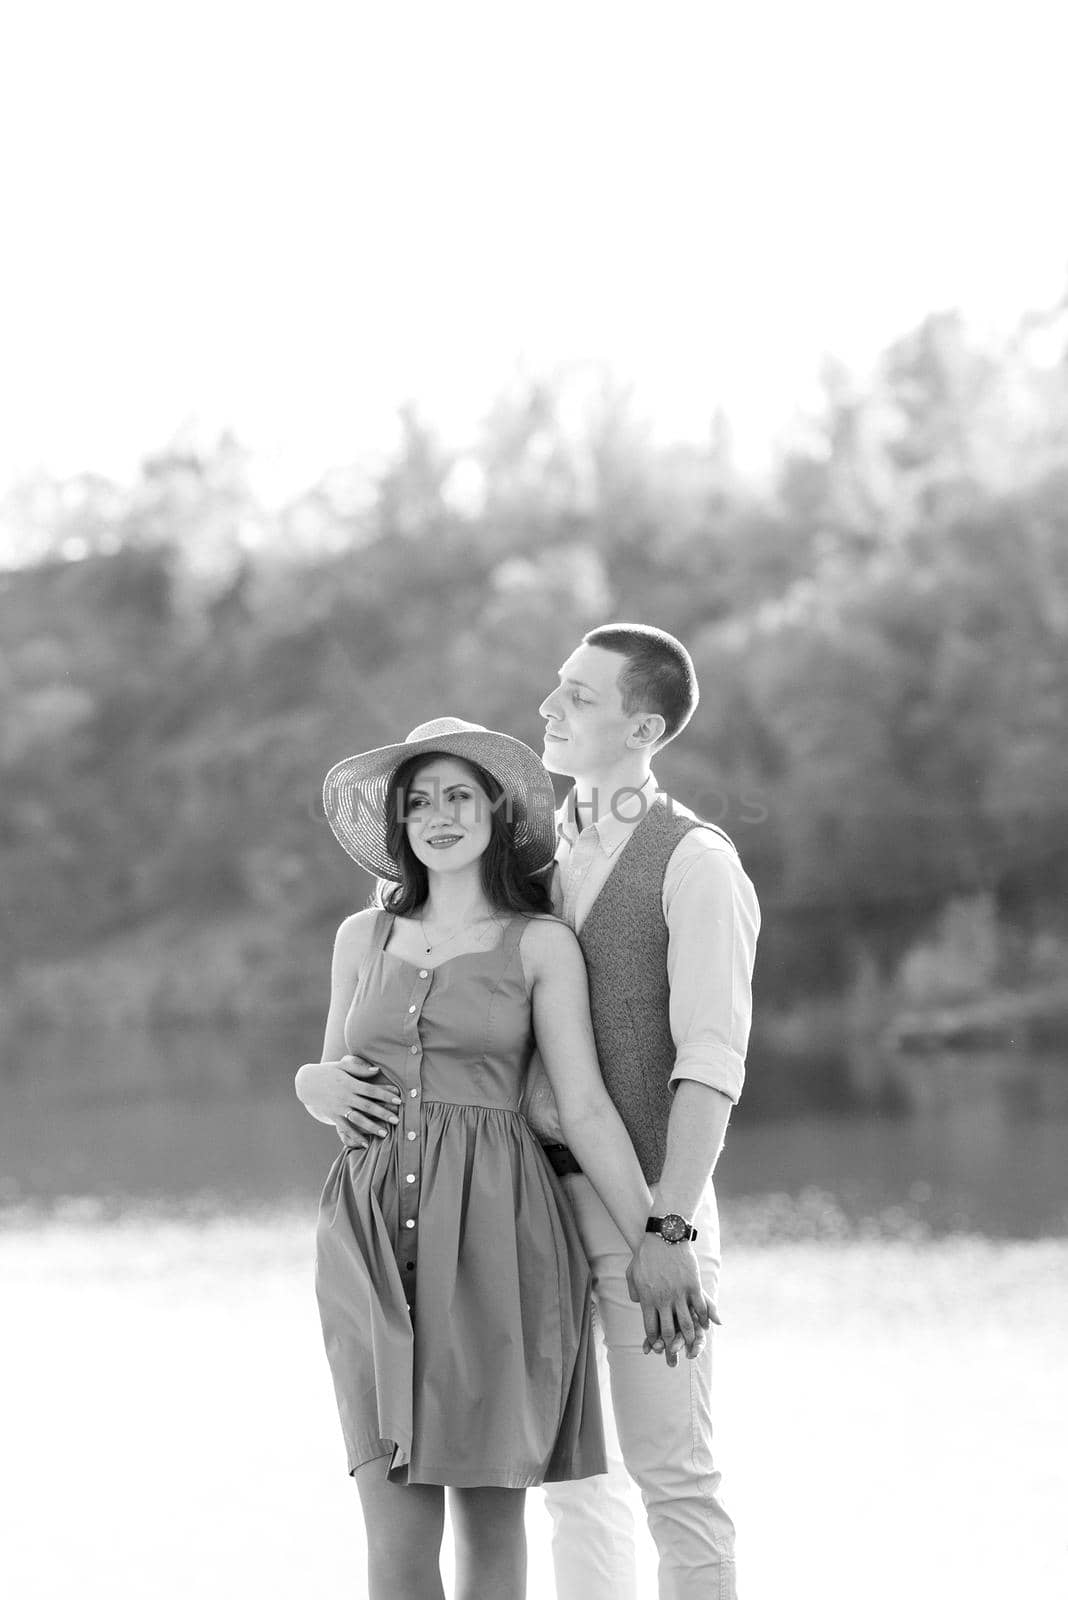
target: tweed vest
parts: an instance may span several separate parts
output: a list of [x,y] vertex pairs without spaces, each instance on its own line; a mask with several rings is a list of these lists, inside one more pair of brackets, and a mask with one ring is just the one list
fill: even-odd
[[606,1087],[627,1128],[646,1179],[653,1185],[661,1175],[666,1155],[667,1127],[672,1098],[670,1079],[676,1056],[669,1018],[670,989],[667,972],[668,932],[663,913],[662,891],[668,862],[679,843],[694,827],[707,827],[727,838],[719,828],[658,800],[635,828],[584,921],[578,937],[587,965],[592,1019],[599,1060]]

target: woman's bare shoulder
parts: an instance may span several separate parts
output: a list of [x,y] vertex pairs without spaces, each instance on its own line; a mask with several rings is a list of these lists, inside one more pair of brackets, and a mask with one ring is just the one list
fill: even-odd
[[574,933],[564,921],[552,914],[537,914],[530,917],[521,939],[524,964],[532,976],[543,970],[571,963],[577,957],[581,960],[581,949]]
[[369,948],[375,924],[380,913],[377,908],[368,907],[347,917],[340,925],[335,936],[334,953],[335,962],[340,962],[347,965],[353,962],[359,963]]

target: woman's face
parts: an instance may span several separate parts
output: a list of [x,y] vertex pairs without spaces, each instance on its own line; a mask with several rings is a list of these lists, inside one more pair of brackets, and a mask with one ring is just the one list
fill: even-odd
[[470,866],[481,858],[489,843],[492,827],[491,801],[465,762],[443,756],[432,758],[414,773],[408,788],[405,817],[405,828],[409,844],[417,859],[432,872],[454,872]]

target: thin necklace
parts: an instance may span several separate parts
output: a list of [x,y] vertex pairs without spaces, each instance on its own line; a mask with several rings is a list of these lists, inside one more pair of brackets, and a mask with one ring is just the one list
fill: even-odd
[[479,921],[491,921],[496,923],[498,919],[492,914],[462,922],[450,933],[432,944],[428,940],[422,915],[420,914],[417,919],[421,932],[426,953],[429,954],[446,943],[450,942],[459,935],[465,927],[475,927]]

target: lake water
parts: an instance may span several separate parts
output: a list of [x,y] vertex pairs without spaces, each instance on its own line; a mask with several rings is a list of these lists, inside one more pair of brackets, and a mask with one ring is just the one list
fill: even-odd
[[[0,1593],[22,1600],[189,1600],[287,1600],[314,1593],[365,1597],[363,1533],[354,1489],[347,1479],[312,1287],[313,1217],[335,1135],[303,1114],[290,1083],[308,1040],[186,1033],[165,1039],[56,1037],[9,1046],[0,1069],[0,1277],[5,1449],[0,1453]],[[717,1449],[737,1526],[742,1600],[1004,1600],[1064,1600],[1068,1587],[1063,1441],[1068,1431],[1068,1111],[1062,1062],[977,1059],[916,1063],[892,1114],[823,1094],[779,1064],[737,1113],[717,1178],[724,1216],[723,1329],[717,1333]],[[528,1495],[529,1600],[553,1600],[547,1519],[537,1490]],[[639,1534],[638,1595],[655,1596],[655,1552]]]
[[[901,1067],[891,1109],[875,1109],[833,1076],[750,1060],[751,1097],[742,1097],[716,1177],[726,1219],[779,1236],[834,1227],[836,1215],[853,1225],[876,1220],[884,1230],[913,1228],[1023,1238],[1068,1233],[1068,1063],[1051,1056],[1011,1060],[990,1056],[926,1058]],[[315,1053],[315,1036],[184,1030],[166,1035],[63,1034],[8,1041],[0,1054],[0,1206],[48,1206],[60,1197],[85,1196],[110,1205],[190,1201],[230,1209],[315,1200],[334,1149],[334,1134],[305,1115],[291,1091],[294,1066]]]

